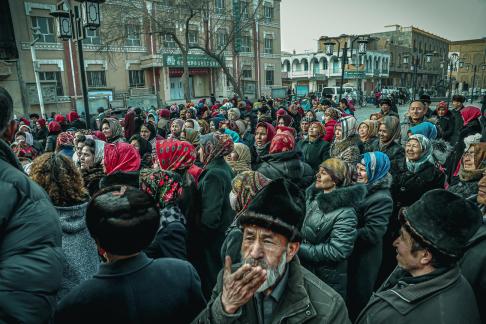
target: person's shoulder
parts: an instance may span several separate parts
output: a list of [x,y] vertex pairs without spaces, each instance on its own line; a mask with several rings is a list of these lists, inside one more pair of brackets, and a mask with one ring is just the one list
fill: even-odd
[[176,271],[173,273],[184,274],[194,274],[195,270],[191,263],[187,261],[179,259],[173,258],[160,258],[155,260],[151,263],[150,267],[163,269],[165,271],[171,272]]
[[327,304],[340,303],[344,303],[342,297],[332,288],[325,283],[315,275],[301,265],[300,268],[302,272],[304,282],[304,286],[309,297],[312,303],[320,303]]

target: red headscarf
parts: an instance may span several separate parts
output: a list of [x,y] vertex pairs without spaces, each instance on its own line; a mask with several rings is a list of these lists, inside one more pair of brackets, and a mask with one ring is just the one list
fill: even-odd
[[106,170],[106,174],[109,175],[117,171],[121,171],[126,172],[139,170],[141,162],[141,158],[138,149],[131,145],[127,143],[123,142],[118,142],[114,144],[105,143],[104,150],[104,165]]
[[464,121],[464,123],[463,125],[465,126],[470,122],[480,117],[481,115],[481,110],[473,106],[467,106],[460,111],[462,117]]
[[106,142],[106,137],[102,131],[96,130],[97,131],[93,131],[93,135],[98,139],[103,141]]
[[46,120],[41,118],[36,121],[39,123],[40,127],[45,127],[46,125]]
[[283,115],[288,115],[287,111],[285,109],[281,108],[277,110],[276,115],[278,117],[285,116]]
[[124,119],[124,135],[126,139],[130,139],[135,132],[136,130],[135,118],[136,116],[135,112],[133,110],[129,110],[125,116]]
[[436,108],[436,110],[439,108],[445,108],[445,112],[447,115],[448,110],[448,106],[446,102],[444,101],[440,101]]
[[295,137],[296,133],[296,130],[294,128],[286,126],[277,126],[276,130],[278,134],[282,132],[286,132]]
[[259,122],[256,126],[256,128],[260,127],[264,127],[266,129],[267,135],[267,142],[269,142],[274,138],[276,131],[274,127],[270,123],[266,122]]
[[55,121],[51,121],[48,125],[48,131],[52,133],[53,132],[59,132],[61,131],[61,127],[59,123]]
[[159,163],[160,167],[165,170],[175,171],[182,169],[187,169],[195,163],[196,157],[196,152],[194,146],[188,142],[184,141],[174,140],[163,140],[156,142],[156,153]]
[[30,126],[30,121],[24,117],[22,117],[21,116],[20,121],[24,123],[25,125]]
[[56,114],[54,118],[55,121],[59,123],[63,123],[65,122],[65,118],[64,116],[60,114]]
[[269,152],[270,154],[283,152],[284,150],[287,151],[292,151],[295,147],[295,141],[294,137],[287,132],[283,132],[275,135],[271,142]]
[[58,147],[65,146],[74,146],[74,137],[72,133],[68,132],[62,132],[57,136],[56,143]]
[[76,111],[72,111],[68,113],[67,116],[68,121],[71,123],[74,121],[79,119],[79,116],[77,112]]
[[163,109],[159,110],[159,117],[162,118],[166,119],[170,119],[170,110],[168,109]]

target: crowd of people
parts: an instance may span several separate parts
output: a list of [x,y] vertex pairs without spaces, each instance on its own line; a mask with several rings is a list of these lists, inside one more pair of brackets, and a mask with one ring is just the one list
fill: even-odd
[[407,114],[400,117],[392,101],[382,98],[379,111],[360,122],[355,118],[353,105],[344,99],[336,104],[328,98],[307,98],[303,100],[274,100],[262,97],[254,102],[238,98],[201,100],[147,111],[131,106],[122,120],[101,109],[90,126],[74,111],[50,116],[14,116],[12,99],[6,90],[0,87],[0,225],[0,318],[2,322],[51,323],[326,323],[486,323],[486,142],[483,111],[475,106],[464,106],[464,96],[453,96],[451,107],[441,101],[433,110],[429,96],[411,102]]

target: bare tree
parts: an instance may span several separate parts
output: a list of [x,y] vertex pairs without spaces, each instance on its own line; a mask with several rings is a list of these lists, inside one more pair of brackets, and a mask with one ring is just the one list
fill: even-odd
[[[262,16],[262,0],[255,1],[245,0],[232,0],[232,6],[215,7],[215,0],[167,0],[163,1],[129,0],[110,0],[103,6],[103,21],[101,33],[103,44],[100,48],[103,52],[108,52],[108,47],[116,45],[125,45],[127,40],[132,36],[157,36],[171,39],[176,45],[180,52],[182,58],[183,72],[182,76],[185,101],[190,100],[188,55],[193,51],[203,53],[215,61],[221,68],[228,81],[236,94],[242,97],[241,82],[241,71],[233,67],[233,72],[227,63],[227,58],[236,58],[240,56],[242,33],[251,33]],[[202,25],[202,29],[195,27]]]

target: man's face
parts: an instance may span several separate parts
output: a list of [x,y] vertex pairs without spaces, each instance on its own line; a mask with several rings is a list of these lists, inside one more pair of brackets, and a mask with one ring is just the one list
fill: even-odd
[[409,114],[412,120],[415,121],[420,121],[424,116],[426,111],[425,107],[422,102],[417,101],[413,101],[415,102],[412,102],[409,108]]
[[381,104],[380,107],[383,112],[386,113],[390,111],[390,106],[388,104],[384,103],[385,104]]
[[267,142],[267,131],[265,127],[259,127],[256,129],[255,136],[255,142],[258,147],[260,147],[266,144]]
[[458,110],[459,109],[462,107],[462,103],[459,101],[452,101],[452,104],[453,108]]
[[413,242],[412,238],[408,232],[402,226],[400,230],[400,234],[397,239],[393,243],[394,248],[395,246],[396,252],[396,258],[399,266],[403,269],[410,273],[416,270],[421,268],[420,258],[422,257],[418,251],[412,253],[412,246]]
[[267,270],[267,279],[258,290],[259,293],[273,286],[284,273],[286,264],[291,261],[292,257],[288,253],[288,241],[283,235],[275,233],[265,228],[249,225],[244,226],[243,239],[241,251],[243,262],[255,266],[259,266],[266,270]]
[[310,126],[309,122],[305,121],[302,121],[301,124],[301,129],[304,134],[306,134],[307,133],[309,129],[309,124]]
[[308,133],[309,137],[313,138],[317,138],[319,135],[320,130],[318,126],[314,124],[312,124],[308,129]]

